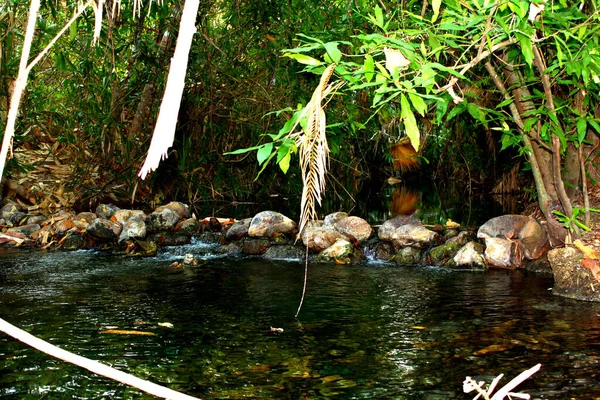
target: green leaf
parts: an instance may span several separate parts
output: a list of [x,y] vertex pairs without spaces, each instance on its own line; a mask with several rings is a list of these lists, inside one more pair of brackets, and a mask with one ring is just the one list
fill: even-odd
[[405,125],[406,133],[414,149],[418,152],[420,145],[420,134],[414,114],[410,107],[409,103],[406,97],[402,93],[401,98],[401,115]]
[[427,110],[427,106],[423,98],[417,95],[412,93],[408,93],[408,95],[415,110],[422,116],[424,116]]
[[524,58],[528,65],[531,67],[533,60],[533,56],[532,43],[530,37],[527,36],[522,34],[518,34],[521,51]]
[[341,51],[338,48],[338,42],[328,42],[323,45],[325,48],[329,56],[334,63],[339,63],[341,59],[342,55]]
[[78,21],[77,19],[70,25],[69,30],[69,40],[73,41],[76,38],[77,34],[77,29]]
[[279,162],[278,164],[280,168],[283,172],[285,174],[287,174],[288,169],[289,169],[291,157],[291,153],[288,151],[284,156]]
[[372,56],[368,54],[366,55],[365,56],[365,60],[363,68],[364,68],[365,79],[369,82],[373,79],[374,71],[374,61]]
[[261,165],[268,159],[271,154],[273,149],[273,143],[271,142],[265,144],[261,146],[260,147],[257,152],[257,160],[260,166]]
[[306,65],[315,66],[323,64],[323,62],[316,59],[312,57],[302,54],[301,54],[286,53],[282,56],[287,57],[294,59],[300,63]]
[[481,123],[485,126],[487,126],[486,114],[485,111],[474,103],[467,103],[467,110],[471,116]]
[[378,6],[380,5],[376,5],[374,9],[375,15],[375,21],[377,26],[383,29],[384,27],[384,21],[382,9]]
[[441,4],[441,0],[432,0],[433,15],[431,19],[431,21],[432,23],[436,21],[439,15],[439,12]]
[[256,150],[262,147],[262,145],[258,146],[255,146],[247,148],[239,149],[229,152],[225,152],[224,155],[233,155],[242,154]]
[[510,98],[505,100],[496,106],[496,108],[501,108],[506,106],[509,105],[514,102],[514,99],[512,98]]
[[585,139],[587,132],[587,123],[585,119],[584,118],[580,118],[577,122],[578,142],[580,144],[582,144]]

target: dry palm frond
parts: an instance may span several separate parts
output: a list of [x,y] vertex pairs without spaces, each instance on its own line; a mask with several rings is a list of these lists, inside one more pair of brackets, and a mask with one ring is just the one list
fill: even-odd
[[328,161],[329,150],[326,135],[326,118],[322,102],[327,95],[340,86],[340,81],[328,84],[336,64],[332,64],[323,72],[318,86],[313,93],[311,100],[306,106],[305,111],[307,118],[306,128],[295,136],[296,143],[298,148],[303,181],[303,190],[301,204],[301,212],[299,224],[299,233],[301,233],[309,219],[316,219],[316,205],[321,204],[322,194],[325,189],[325,184]]

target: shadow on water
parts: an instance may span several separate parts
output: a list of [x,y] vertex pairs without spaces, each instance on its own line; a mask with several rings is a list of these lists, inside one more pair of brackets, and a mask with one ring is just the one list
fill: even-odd
[[[503,271],[470,273],[430,267],[402,268],[381,263],[356,266],[310,266],[306,302],[298,320],[293,318],[302,291],[303,263],[207,258],[208,264],[189,268],[179,274],[169,274],[166,266],[181,254],[170,251],[155,258],[131,259],[90,252],[60,253],[23,253],[3,250],[0,254],[0,315],[5,319],[58,346],[150,380],[201,398],[328,398],[463,399],[462,382],[467,375],[488,381],[501,372],[511,377],[541,361],[542,371],[522,387],[536,399],[592,398],[600,396],[598,365],[600,358],[600,305],[573,302],[550,296],[551,279]],[[14,399],[65,398],[145,398],[139,392],[49,358],[3,335],[0,339],[0,396]],[[106,327],[153,332],[154,336],[129,336],[101,334]],[[271,332],[270,327],[283,328],[284,333]],[[173,323],[173,328],[159,326],[161,322]],[[199,246],[196,254],[205,254],[206,248]]]

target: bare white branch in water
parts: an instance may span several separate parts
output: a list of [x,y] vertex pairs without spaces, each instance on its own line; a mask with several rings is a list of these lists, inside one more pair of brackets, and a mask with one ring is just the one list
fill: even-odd
[[541,367],[541,363],[523,372],[513,379],[503,387],[496,392],[492,397],[490,397],[497,384],[503,376],[503,374],[501,374],[495,378],[489,386],[487,390],[484,389],[485,382],[483,381],[478,382],[467,376],[463,384],[463,390],[466,394],[475,391],[478,393],[472,400],[476,400],[481,397],[485,400],[503,400],[508,396],[509,398],[530,399],[530,395],[525,393],[518,393],[510,392],[515,388],[538,371]]

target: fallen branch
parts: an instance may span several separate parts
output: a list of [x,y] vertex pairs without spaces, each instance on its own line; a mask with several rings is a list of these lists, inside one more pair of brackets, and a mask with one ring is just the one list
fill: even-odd
[[20,341],[42,352],[54,357],[81,367],[86,369],[92,372],[136,388],[158,397],[176,400],[192,400],[197,398],[184,394],[136,377],[103,364],[69,352],[44,341],[22,330],[0,318],[0,330]]

